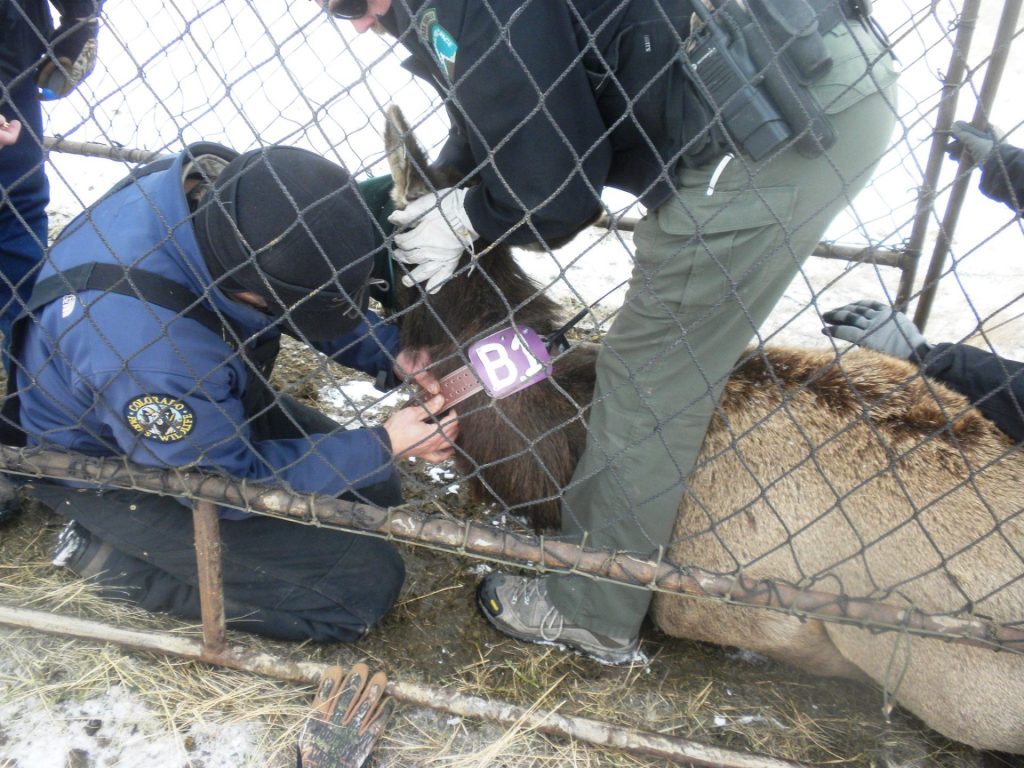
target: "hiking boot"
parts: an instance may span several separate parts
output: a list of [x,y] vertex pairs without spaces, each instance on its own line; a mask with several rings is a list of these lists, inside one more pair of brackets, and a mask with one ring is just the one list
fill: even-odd
[[14,519],[21,510],[21,499],[17,489],[11,481],[5,476],[0,474],[0,526]]
[[604,664],[621,665],[644,660],[639,651],[639,638],[603,635],[568,621],[549,600],[545,578],[513,576],[495,571],[482,580],[477,591],[477,600],[483,614],[499,631],[518,639],[534,643],[564,645]]
[[102,571],[112,550],[112,546],[92,537],[89,531],[75,521],[70,521],[59,534],[53,552],[52,565],[60,567],[66,567],[80,577],[87,578],[97,575]]

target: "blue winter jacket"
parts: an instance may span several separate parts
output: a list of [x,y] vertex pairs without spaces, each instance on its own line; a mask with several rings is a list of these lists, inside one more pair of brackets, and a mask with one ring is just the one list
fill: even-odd
[[[243,356],[207,326],[159,306],[116,293],[87,290],[44,305],[27,328],[17,356],[21,424],[31,444],[97,456],[123,456],[140,465],[162,468],[195,468],[241,478],[282,481],[297,491],[333,495],[385,481],[393,471],[390,442],[383,427],[310,435],[302,439],[253,441],[242,404],[250,371]],[[210,288],[212,279],[197,246],[181,181],[183,154],[165,169],[149,174],[106,197],[71,223],[46,260],[38,280],[83,263],[102,262],[145,269],[181,284],[229,319],[244,341],[265,340],[281,335],[269,317]],[[391,367],[398,348],[398,330],[371,313],[350,335],[316,347],[340,364],[374,375]],[[168,417],[166,424],[153,426],[151,419]],[[225,510],[225,518],[242,515]]]

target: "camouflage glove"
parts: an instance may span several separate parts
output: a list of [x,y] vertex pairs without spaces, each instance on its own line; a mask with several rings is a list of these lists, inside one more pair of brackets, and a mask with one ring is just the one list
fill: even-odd
[[385,694],[387,678],[381,671],[371,676],[367,665],[360,663],[354,665],[345,675],[340,667],[328,667],[321,679],[313,708],[299,740],[297,768],[360,768],[381,736],[394,707],[394,701]]
[[94,15],[77,18],[62,16],[60,25],[50,37],[47,53],[38,68],[37,79],[40,99],[49,101],[65,97],[73,91],[94,69],[97,57],[97,40],[100,20]]
[[921,362],[930,349],[925,339],[913,322],[903,314],[880,302],[869,300],[861,300],[827,312],[823,316],[824,321],[830,325],[822,330],[827,335],[906,360]]
[[950,157],[958,161],[966,154],[968,159],[972,165],[982,165],[995,147],[995,135],[993,130],[983,131],[963,121],[956,121],[950,131],[955,140],[948,146],[947,151]]

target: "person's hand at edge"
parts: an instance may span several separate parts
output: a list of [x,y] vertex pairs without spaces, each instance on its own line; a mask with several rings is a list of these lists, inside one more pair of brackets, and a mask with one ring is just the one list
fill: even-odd
[[22,125],[19,120],[13,120],[9,121],[2,115],[0,115],[0,147],[9,146],[17,142],[21,129]]
[[902,359],[920,362],[927,354],[930,348],[922,334],[910,319],[890,306],[874,300],[860,300],[824,313],[823,319],[828,325],[822,330],[826,335]]
[[964,121],[956,121],[951,128],[950,132],[954,140],[949,145],[946,151],[952,159],[960,161],[966,153],[968,160],[972,166],[981,166],[992,152],[996,143],[995,131],[991,129],[987,131],[983,131]]

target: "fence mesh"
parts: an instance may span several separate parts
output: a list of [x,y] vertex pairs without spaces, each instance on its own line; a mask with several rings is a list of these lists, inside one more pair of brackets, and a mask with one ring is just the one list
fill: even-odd
[[[966,22],[959,2],[892,2],[874,10],[900,61],[898,87],[870,29],[843,19],[836,28],[854,40],[860,76],[819,88],[818,97],[842,136],[819,157],[794,160],[785,146],[757,163],[731,143],[708,166],[688,167],[681,144],[642,180],[615,159],[644,157],[672,117],[644,101],[667,77],[631,82],[621,62],[671,42],[688,56],[682,3],[651,3],[635,28],[578,4],[480,3],[465,19],[491,35],[424,22],[396,38],[385,30],[359,34],[312,3],[166,2],[155,6],[109,0],[102,9],[98,68],[71,96],[44,105],[45,132],[57,150],[75,141],[146,150],[157,164],[45,154],[52,199],[49,233],[42,229],[44,128],[33,115],[37,62],[49,33],[26,0],[4,3],[5,35],[26,43],[4,51],[3,117],[21,122],[20,144],[3,148],[3,247],[8,324],[45,279],[52,293],[29,311],[10,356],[20,371],[20,416],[5,419],[28,432],[28,446],[170,471],[197,471],[394,508],[406,499],[425,514],[526,534],[531,519],[591,548],[630,551],[655,570],[587,566],[585,555],[524,559],[664,590],[668,573],[698,576],[688,590],[716,599],[680,604],[668,594],[655,599],[655,618],[669,633],[778,651],[767,637],[778,624],[800,643],[793,614],[850,619],[877,628],[934,634],[919,618],[945,617],[962,636],[1019,651],[1024,591],[1024,527],[1017,485],[1023,460],[1016,439],[913,364],[854,349],[821,336],[821,312],[859,298],[896,302],[901,278],[919,262],[906,248],[921,192],[936,195],[927,213],[929,247],[943,227],[943,204],[969,167],[947,161],[935,190],[923,189],[938,114],[958,96],[957,115],[969,119],[997,46],[995,13],[981,17],[962,84],[943,82]],[[1004,376],[987,401],[1010,422],[1024,419],[1015,398],[1020,286],[1011,254],[1019,249],[1020,217],[971,191],[927,327],[929,342],[970,340]],[[398,357],[402,348],[427,348],[438,377],[471,362],[470,343],[517,324],[550,338],[581,308],[569,349],[553,348],[555,376],[504,400],[479,394],[458,405],[460,441],[422,448],[426,400],[407,384],[384,396],[370,387],[397,367],[409,374],[424,358]],[[485,240],[438,294],[403,285],[379,183],[390,171],[430,177],[404,190],[408,201],[453,183],[407,152],[389,169],[382,135],[389,124],[399,143],[419,140],[429,159],[461,160],[456,178],[481,183],[467,208]],[[96,536],[135,557],[166,529],[133,530],[111,522],[112,498],[137,526],[187,509],[187,493],[171,504],[127,472],[104,496],[53,491],[47,477],[95,481],[74,462],[54,476],[7,452],[9,464]],[[217,192],[216,177],[234,153],[297,146],[348,170],[354,181],[338,181],[321,165],[295,182],[299,160],[274,167],[257,192]],[[232,224],[258,260],[288,236],[306,245],[285,255],[303,262],[252,282],[243,265],[208,256],[211,233],[195,228],[204,215]],[[783,613],[738,629],[714,630],[731,601],[769,604]],[[411,45],[435,56],[439,91],[401,66]],[[363,287],[343,277],[317,278],[339,253],[371,277],[367,309]],[[1019,106],[1004,98],[989,118],[1012,138],[1023,120]],[[555,30],[522,26],[534,18],[563,22],[578,51],[554,50]],[[886,657],[888,640],[872,647],[838,635],[847,658]],[[804,258],[819,239],[857,255],[853,261]],[[568,100],[581,77],[600,103],[585,114]],[[855,614],[849,606],[876,599],[903,613]],[[557,247],[594,213],[611,222]],[[302,323],[327,294],[342,310]],[[341,338],[318,337],[347,313],[356,316]],[[768,581],[746,601],[746,581],[709,582],[719,576]],[[349,212],[359,228],[324,220],[318,211]],[[447,548],[473,555],[468,526]],[[496,380],[512,369],[506,353],[488,369]],[[520,552],[500,548],[485,555],[518,564]],[[605,431],[587,441],[587,422],[596,412]],[[624,181],[632,194],[601,188],[610,176]],[[400,104],[407,126],[384,114],[389,104]],[[269,511],[243,494],[234,508]],[[591,407],[595,365],[606,373]],[[606,425],[642,412],[635,428]],[[234,543],[228,507],[221,535]],[[6,58],[33,50],[20,69]],[[177,283],[168,288],[130,267]],[[745,333],[746,352],[727,352]],[[558,72],[530,69],[564,60]],[[659,340],[637,331],[659,324]],[[836,60],[835,78],[854,65]],[[451,460],[424,468],[440,452]],[[399,440],[408,454],[392,461]]]

